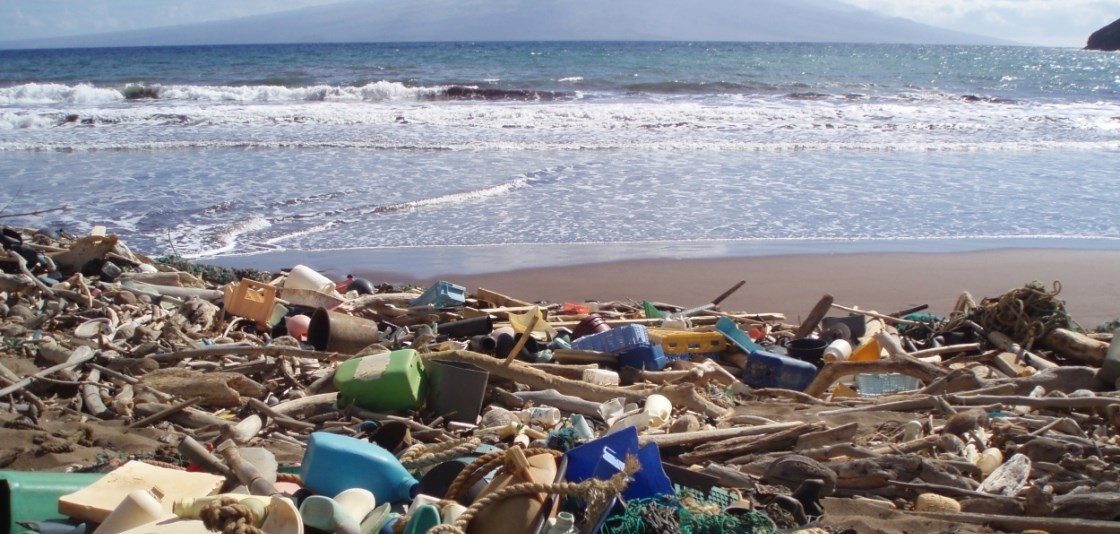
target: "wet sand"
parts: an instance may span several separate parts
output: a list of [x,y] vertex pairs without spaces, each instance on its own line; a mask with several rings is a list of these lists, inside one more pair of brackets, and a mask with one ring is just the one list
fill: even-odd
[[[796,324],[825,293],[835,296],[835,303],[888,313],[927,303],[930,313],[947,314],[965,290],[978,301],[985,297],[995,297],[1038,279],[1049,287],[1055,281],[1062,283],[1059,298],[1065,300],[1069,314],[1088,330],[1120,316],[1120,251],[1049,249],[1012,249],[961,253],[916,253],[826,254],[706,259],[663,259],[593,263],[482,274],[449,273],[425,279],[412,278],[406,273],[372,272],[353,265],[351,272],[375,282],[427,284],[442,279],[466,286],[469,293],[482,287],[528,301],[579,302],[590,300],[652,300],[689,307],[707,303],[742,279],[748,283],[720,305],[723,310],[783,313]],[[331,263],[329,258],[320,258],[325,266]]]

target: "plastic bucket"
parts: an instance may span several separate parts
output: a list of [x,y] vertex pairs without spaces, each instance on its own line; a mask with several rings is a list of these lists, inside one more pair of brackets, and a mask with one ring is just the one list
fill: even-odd
[[824,339],[818,338],[802,338],[791,341],[786,345],[787,353],[790,356],[817,366],[821,365],[824,352],[829,343]]
[[429,402],[434,412],[448,420],[473,424],[477,422],[485,396],[489,373],[471,364],[437,359],[427,361],[426,369],[430,377]]
[[319,351],[338,352],[350,354],[354,354],[373,343],[380,341],[380,335],[377,322],[370,320],[330,311],[324,308],[319,308],[312,314],[307,333],[307,342]]
[[284,289],[301,289],[327,293],[332,292],[335,288],[335,283],[328,278],[307,266],[301,265],[297,265],[293,267],[284,281]]

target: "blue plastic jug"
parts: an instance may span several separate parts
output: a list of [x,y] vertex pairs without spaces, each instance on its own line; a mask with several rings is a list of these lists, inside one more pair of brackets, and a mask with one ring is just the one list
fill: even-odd
[[769,388],[779,388],[802,391],[811,384],[817,373],[817,367],[807,362],[763,350],[754,350],[749,353],[746,367],[743,374],[743,379],[750,387]]
[[389,451],[375,444],[347,436],[325,432],[312,432],[302,462],[300,473],[305,487],[321,495],[333,496],[349,488],[364,488],[373,493],[378,503],[409,501],[416,497],[418,482]]

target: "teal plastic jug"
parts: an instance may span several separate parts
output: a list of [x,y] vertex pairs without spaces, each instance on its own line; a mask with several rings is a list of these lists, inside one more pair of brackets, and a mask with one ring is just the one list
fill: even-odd
[[349,488],[364,488],[373,493],[378,503],[409,501],[416,497],[418,482],[389,451],[375,444],[352,437],[325,432],[312,432],[302,462],[300,473],[305,487],[321,495],[333,496]]

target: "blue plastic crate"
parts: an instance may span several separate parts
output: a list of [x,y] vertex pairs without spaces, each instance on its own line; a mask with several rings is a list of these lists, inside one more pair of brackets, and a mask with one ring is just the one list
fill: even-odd
[[646,370],[661,371],[667,364],[667,359],[660,345],[653,345],[629,350],[619,355],[618,360],[620,365],[628,366]]
[[619,354],[636,349],[649,348],[651,344],[647,329],[644,325],[631,324],[606,331],[581,337],[572,342],[572,348],[578,350],[589,350],[608,353]]
[[437,308],[460,306],[465,305],[466,290],[464,286],[460,286],[446,281],[441,281],[429,287],[421,296],[412,301],[409,305],[414,307],[431,305]]

